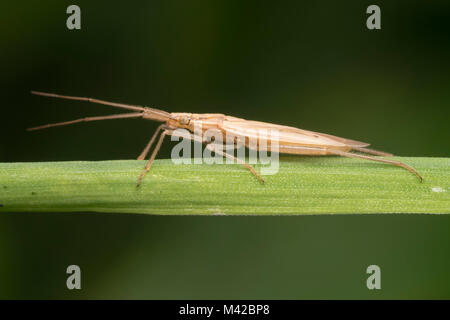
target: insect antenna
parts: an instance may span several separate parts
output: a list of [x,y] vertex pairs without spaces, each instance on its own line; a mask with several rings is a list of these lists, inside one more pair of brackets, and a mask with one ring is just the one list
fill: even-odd
[[74,96],[69,96],[37,91],[31,91],[32,94],[36,95],[49,97],[68,100],[84,101],[97,104],[101,104],[140,112],[136,113],[131,113],[111,115],[107,116],[89,117],[68,121],[44,125],[27,129],[29,131],[37,130],[51,127],[68,125],[76,123],[111,119],[128,118],[141,117],[145,119],[163,122],[167,121],[169,119],[174,119],[171,114],[162,110],[134,105],[131,105],[113,102],[93,98]]
[[72,96],[58,95],[60,94],[42,92],[36,91],[31,91],[31,94],[43,96],[56,98],[70,100],[84,101],[92,103],[101,104],[120,108],[143,112],[145,109],[144,107],[113,102],[106,101],[98,99],[85,97]]
[[69,125],[72,124],[83,122],[97,121],[102,120],[116,119],[127,118],[131,118],[142,117],[143,113],[126,113],[124,114],[117,114],[105,116],[86,117],[78,119],[67,121],[49,124],[39,126],[30,128],[27,128],[27,131],[33,131],[52,127]]

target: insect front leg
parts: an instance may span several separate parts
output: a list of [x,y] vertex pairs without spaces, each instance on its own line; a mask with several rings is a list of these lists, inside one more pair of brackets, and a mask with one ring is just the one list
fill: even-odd
[[145,174],[150,170],[153,162],[159,150],[166,135],[171,135],[185,138],[196,141],[202,142],[200,137],[195,136],[196,138],[192,138],[191,134],[180,134],[180,132],[171,129],[164,124],[159,126],[149,142],[138,158],[138,160],[143,160],[148,153],[156,138],[160,130],[164,130],[160,136],[155,148],[151,156],[144,169],[140,175],[138,180],[137,187],[139,187]]
[[150,140],[146,146],[137,159],[138,160],[144,160],[148,153],[156,138],[160,131],[160,130],[165,129],[167,129],[167,125],[163,124],[159,126],[158,127]]
[[[162,144],[164,138],[169,132],[169,130],[165,129],[160,136],[156,146],[150,158],[140,176],[138,180],[137,187],[139,187],[145,174],[149,171],[156,156]],[[151,140],[149,144],[150,145],[152,144],[152,140]],[[156,134],[153,135],[155,136],[151,139],[155,138],[156,136]]]

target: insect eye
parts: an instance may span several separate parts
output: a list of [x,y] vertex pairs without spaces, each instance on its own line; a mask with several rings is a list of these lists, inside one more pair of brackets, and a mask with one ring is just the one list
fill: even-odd
[[187,125],[189,122],[189,118],[184,116],[184,117],[181,118],[180,123],[183,125]]

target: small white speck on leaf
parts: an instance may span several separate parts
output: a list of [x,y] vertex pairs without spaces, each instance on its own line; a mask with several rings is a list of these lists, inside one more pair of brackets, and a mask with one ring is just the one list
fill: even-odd
[[431,188],[432,192],[439,192],[437,193],[441,192],[445,192],[446,190],[440,187],[433,187]]

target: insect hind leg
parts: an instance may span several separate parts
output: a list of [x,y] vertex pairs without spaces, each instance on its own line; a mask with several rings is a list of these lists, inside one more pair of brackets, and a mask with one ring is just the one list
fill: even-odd
[[405,169],[411,172],[417,176],[422,183],[423,179],[421,175],[413,168],[399,161],[392,160],[380,158],[364,155],[347,152],[342,151],[333,149],[327,149],[327,152],[330,154],[338,155],[351,158],[355,158],[368,160],[380,162],[389,164],[404,168]]
[[368,148],[364,147],[358,147],[352,146],[352,150],[353,150],[364,153],[379,156],[393,156],[392,154],[385,152]]

